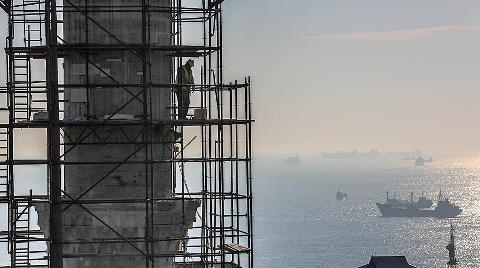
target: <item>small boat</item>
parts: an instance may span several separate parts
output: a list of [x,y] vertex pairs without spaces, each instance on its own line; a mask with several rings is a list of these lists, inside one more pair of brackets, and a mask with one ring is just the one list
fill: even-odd
[[343,200],[347,199],[348,195],[348,194],[340,192],[342,191],[337,191],[336,195],[336,199],[339,200]]
[[300,157],[296,156],[292,157],[289,157],[285,159],[282,160],[288,165],[297,165],[301,164],[302,161],[301,161]]
[[425,162],[425,159],[422,157],[420,156],[416,158],[415,162],[415,166],[424,166]]

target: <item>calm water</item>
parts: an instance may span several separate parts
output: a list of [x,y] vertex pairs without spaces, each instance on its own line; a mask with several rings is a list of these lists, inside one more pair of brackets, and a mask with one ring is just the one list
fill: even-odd
[[[387,160],[329,160],[320,158],[316,160],[306,160],[301,165],[293,166],[284,165],[280,160],[264,161],[257,161],[255,179],[255,249],[256,267],[357,267],[367,263],[371,255],[405,255],[410,264],[420,267],[445,267],[448,256],[445,247],[448,241],[450,220],[419,218],[380,218],[374,202],[385,201],[385,191],[396,192],[398,196],[408,200],[411,190],[418,196],[423,191],[432,198],[440,190],[463,209],[463,213],[457,218],[452,220],[456,228],[459,267],[480,267],[480,163],[473,160],[447,160],[437,161],[425,167],[413,167],[411,162]],[[348,200],[335,201],[335,193],[339,189],[349,194]]]
[[[430,197],[436,195],[440,189],[464,210],[460,216],[453,220],[456,230],[458,259],[462,268],[480,267],[480,161],[454,159],[437,161],[425,167],[413,167],[413,163],[405,161],[381,160],[358,161],[350,160],[329,160],[320,158],[316,159],[304,159],[302,164],[295,166],[284,165],[280,159],[269,160],[255,159],[255,200],[255,267],[265,268],[276,267],[357,267],[367,263],[370,255],[406,255],[411,264],[421,268],[446,267],[447,253],[445,247],[448,241],[450,220],[424,219],[380,218],[374,202],[385,201],[385,191],[396,192],[397,196],[407,199],[411,190],[418,196],[423,191]],[[0,264],[7,264],[6,245],[0,244]],[[335,200],[335,193],[339,189],[349,194],[349,199],[342,201]],[[43,183],[31,181],[27,184],[36,187],[35,191],[43,191],[38,187]],[[6,218],[0,217],[0,227],[6,227]],[[36,170],[34,174],[43,174],[45,170]],[[31,176],[32,170],[27,170],[30,179],[36,176]]]

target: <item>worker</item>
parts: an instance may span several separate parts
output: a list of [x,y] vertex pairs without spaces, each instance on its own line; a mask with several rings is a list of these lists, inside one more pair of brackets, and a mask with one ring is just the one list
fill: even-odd
[[190,103],[190,95],[192,87],[194,83],[194,80],[192,72],[192,67],[194,67],[194,61],[190,58],[185,65],[178,67],[177,72],[177,85],[175,88],[175,92],[177,97],[178,109],[178,119],[186,119]]

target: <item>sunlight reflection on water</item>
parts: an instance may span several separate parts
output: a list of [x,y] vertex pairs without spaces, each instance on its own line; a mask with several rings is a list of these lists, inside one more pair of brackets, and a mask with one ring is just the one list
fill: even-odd
[[[480,159],[449,159],[437,161],[423,167],[415,167],[406,161],[390,161],[362,164],[338,160],[330,162],[320,159],[305,162],[302,166],[286,166],[276,165],[276,169],[270,168],[267,173],[268,166],[276,163],[265,163],[265,173],[257,163],[255,213],[256,267],[356,267],[367,263],[370,255],[406,255],[410,263],[419,267],[445,267],[448,256],[445,247],[447,245],[450,220],[455,224],[457,239],[457,252],[460,263],[459,267],[480,267]],[[409,199],[409,193],[413,191],[416,199],[424,190],[426,196],[435,198],[440,190],[463,209],[463,213],[455,219],[411,218],[380,218],[374,202],[384,201],[387,190],[404,199]],[[348,193],[348,199],[344,201],[336,201],[333,194],[340,189]]]

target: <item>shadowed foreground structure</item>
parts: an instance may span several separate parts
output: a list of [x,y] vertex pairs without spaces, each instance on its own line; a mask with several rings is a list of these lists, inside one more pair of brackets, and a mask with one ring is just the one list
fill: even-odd
[[409,265],[405,257],[406,256],[372,256],[368,265],[361,266],[358,268],[416,268],[415,266]]
[[[117,267],[122,268],[145,267],[253,267],[252,238],[251,136],[250,80],[224,84],[222,72],[222,34],[221,1],[199,1],[191,7],[183,6],[181,1],[159,0],[110,1],[64,0],[60,7],[53,1],[1,1],[1,7],[9,18],[9,33],[7,49],[8,73],[7,87],[1,89],[5,100],[1,110],[8,114],[8,124],[2,124],[3,160],[1,201],[9,205],[9,229],[2,232],[2,240],[8,241],[12,267]],[[177,119],[177,104],[174,97],[175,71],[187,58],[193,58],[200,73],[192,87],[192,105],[188,119]],[[48,153],[45,159],[16,159],[13,147],[17,128],[29,128],[47,132]],[[15,172],[19,166],[46,165],[48,172],[47,193],[15,194]],[[183,27],[187,24],[198,24],[203,30],[202,45],[184,44],[182,40]],[[36,210],[38,214],[39,231],[30,216]]]

